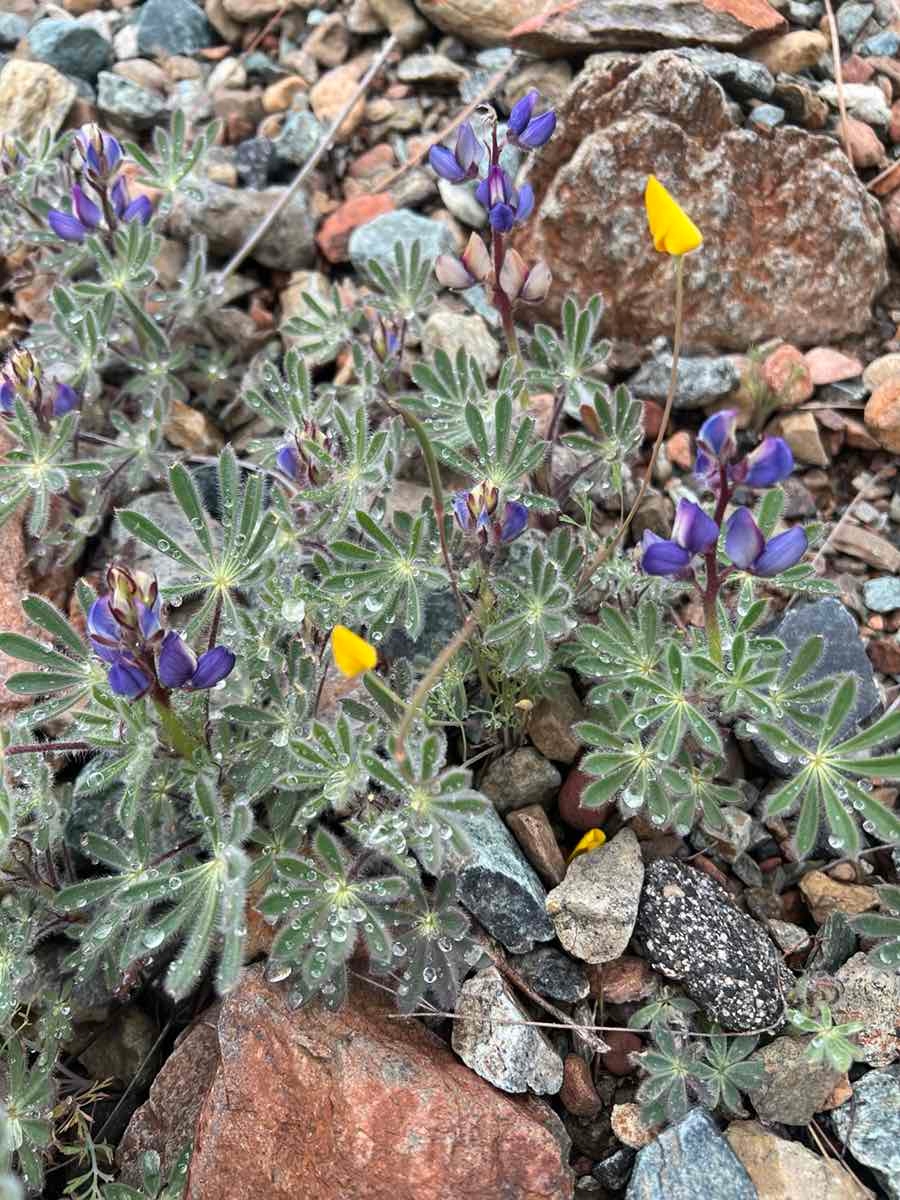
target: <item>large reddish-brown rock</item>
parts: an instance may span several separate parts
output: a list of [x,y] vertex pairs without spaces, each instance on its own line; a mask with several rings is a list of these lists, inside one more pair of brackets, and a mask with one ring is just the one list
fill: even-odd
[[570,291],[583,300],[599,290],[606,300],[605,333],[645,343],[656,335],[672,336],[673,268],[669,256],[655,252],[647,228],[642,195],[649,173],[659,176],[704,233],[704,245],[686,258],[686,339],[693,349],[738,350],[775,336],[803,347],[864,330],[870,321],[872,302],[886,284],[886,248],[878,211],[835,141],[796,129],[775,130],[767,139],[733,126],[723,91],[699,67],[675,54],[653,54],[619,83],[600,58],[577,77],[561,109],[559,131],[534,159],[529,178],[536,190],[537,212],[516,237],[517,247],[529,262],[540,257],[553,265],[554,285],[542,314],[553,320],[563,295]]
[[419,10],[440,29],[480,45],[506,44],[514,33],[516,45],[543,54],[565,54],[615,48],[654,49],[682,45],[710,45],[722,48],[738,48],[786,29],[785,19],[765,0],[554,0],[416,0]]
[[[436,1200],[502,1197],[506,1200],[572,1200],[572,1177],[566,1163],[568,1140],[555,1114],[540,1100],[503,1095],[460,1063],[445,1044],[416,1021],[395,1020],[381,993],[359,987],[339,1014],[315,1006],[292,1012],[282,989],[266,982],[259,967],[246,969],[236,989],[223,1001],[217,1018],[199,1023],[165,1066],[152,1089],[149,1103],[136,1112],[119,1152],[125,1181],[136,1178],[140,1151],[153,1147],[171,1159],[174,1126],[185,1127],[184,1112],[198,1095],[202,1097],[184,1200]],[[196,1045],[197,1070],[191,1075],[188,1061]],[[214,1030],[215,1053],[210,1054],[209,1030]]]

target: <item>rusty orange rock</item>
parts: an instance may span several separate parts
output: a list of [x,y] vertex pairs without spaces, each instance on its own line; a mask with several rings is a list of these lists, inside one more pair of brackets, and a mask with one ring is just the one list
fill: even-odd
[[386,192],[372,195],[360,195],[344,202],[324,221],[316,237],[317,244],[323,255],[332,263],[347,261],[349,257],[348,246],[350,236],[356,228],[395,208],[394,200]]

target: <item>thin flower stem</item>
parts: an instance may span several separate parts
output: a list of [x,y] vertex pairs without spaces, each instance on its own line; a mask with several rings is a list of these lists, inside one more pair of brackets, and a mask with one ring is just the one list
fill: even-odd
[[48,742],[16,745],[0,749],[0,758],[27,753],[40,753],[92,751],[93,747],[89,743],[82,741],[59,741],[57,742]]
[[653,472],[673,409],[678,379],[678,368],[683,338],[684,256],[680,255],[676,257],[675,272],[675,306],[672,363],[668,392],[659,428],[645,473],[634,502],[627,516],[610,542],[601,547],[582,571],[579,583],[579,590],[586,586],[594,572],[612,553],[622,541],[641,505],[651,482]]
[[405,741],[414,720],[424,704],[428,694],[445,668],[478,627],[479,611],[468,616],[462,627],[438,655],[418,685],[406,708],[402,718],[396,730],[394,756],[399,765],[405,764],[407,759]]
[[841,136],[844,151],[852,167],[853,163],[852,157],[845,97],[840,47],[839,34],[831,0],[824,0],[827,21],[829,29],[838,105]]
[[216,289],[221,290],[226,280],[252,252],[299,189],[303,182],[313,170],[331,145],[342,123],[363,95],[397,44],[396,36],[392,35],[387,39],[376,57],[326,132],[313,153],[263,220],[229,261],[216,278]]

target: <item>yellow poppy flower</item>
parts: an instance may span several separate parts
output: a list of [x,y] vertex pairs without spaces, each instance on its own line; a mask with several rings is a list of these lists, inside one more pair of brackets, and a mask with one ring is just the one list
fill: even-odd
[[570,863],[579,855],[602,846],[606,840],[606,835],[601,829],[592,829],[587,832],[578,842],[567,858],[567,863]]
[[656,250],[679,256],[694,250],[702,244],[703,238],[699,230],[667,190],[654,175],[649,175],[645,190],[645,204],[649,226]]
[[332,632],[332,648],[334,660],[338,669],[344,676],[351,678],[375,667],[378,657],[376,648],[342,625],[336,625]]

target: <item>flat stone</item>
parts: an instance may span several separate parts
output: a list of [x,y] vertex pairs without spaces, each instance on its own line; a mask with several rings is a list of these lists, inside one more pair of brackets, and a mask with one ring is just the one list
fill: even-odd
[[873,16],[874,6],[868,3],[844,3],[838,10],[836,20],[840,39],[846,46],[851,46],[859,35],[867,21]]
[[423,261],[432,261],[443,253],[453,253],[455,249],[453,236],[445,224],[408,211],[400,210],[379,217],[354,231],[349,241],[349,251],[352,264],[357,270],[364,271],[366,263],[370,260],[378,261],[388,271],[395,266],[394,245],[400,242],[408,252],[415,240],[420,242]]
[[765,1072],[761,1085],[748,1093],[758,1116],[762,1120],[793,1126],[806,1126],[816,1114],[826,1108],[829,1098],[842,1078],[841,1074],[824,1063],[813,1063],[805,1056],[810,1039],[779,1037],[768,1045],[754,1052],[752,1060],[763,1064]]
[[[890,122],[890,108],[880,87],[873,84],[844,84],[844,96],[848,113],[862,121],[877,128],[886,128]],[[826,83],[819,88],[819,95],[833,110],[838,110],[838,95],[836,83]]]
[[566,870],[565,861],[545,809],[539,805],[529,805],[524,808],[512,810],[507,814],[506,821],[523,853],[546,887],[554,887],[562,881]]
[[[567,1165],[568,1141],[559,1119],[537,1098],[504,1096],[457,1060],[447,1045],[417,1021],[398,1021],[392,1002],[381,993],[358,985],[340,1012],[332,1013],[316,1003],[292,1011],[283,988],[265,981],[261,968],[250,967],[222,1003],[218,1016],[203,1013],[182,1044],[181,1067],[163,1083],[162,1074],[151,1089],[152,1116],[140,1108],[119,1150],[124,1182],[139,1183],[141,1151],[171,1147],[177,1133],[194,1146],[184,1200],[441,1200],[470,1192],[474,1178],[487,1196],[504,1196],[504,1200],[572,1200],[572,1177]],[[197,1056],[192,1051],[200,1038],[204,1048]]]
[[871,1066],[880,1068],[890,1065],[900,1054],[900,1039],[897,1032],[900,1027],[900,977],[896,972],[876,967],[864,953],[858,953],[848,960],[834,975],[841,989],[838,999],[832,1005],[835,1023],[858,1021],[863,1022],[863,1029],[854,1037],[860,1048],[860,1059]]
[[866,581],[863,586],[863,599],[868,610],[878,613],[887,613],[900,609],[900,577],[894,576],[885,576],[880,578]]
[[325,129],[312,112],[303,110],[289,113],[286,117],[280,133],[274,140],[274,148],[279,159],[294,166],[302,166],[312,154],[324,135]]
[[[633,0],[629,3],[610,4],[608,0],[584,0],[576,5],[558,5],[542,20],[546,8],[542,8],[527,30],[514,43],[542,53],[557,54],[616,49],[657,49],[672,46],[707,45],[720,49],[738,49],[786,28],[784,18],[765,0]],[[436,5],[438,0],[426,0],[429,5]],[[466,0],[455,0],[456,5]]]
[[211,45],[214,40],[214,33],[201,7],[192,0],[148,0],[140,9],[138,25],[138,48],[141,55],[147,57],[174,55],[190,56]]
[[98,78],[98,96],[97,101],[100,112],[135,130],[150,128],[167,112],[165,99],[157,93],[140,86],[129,79],[114,73],[103,71]]
[[[536,192],[535,216],[515,232],[515,245],[527,262],[541,257],[553,266],[554,285],[539,314],[553,321],[566,292],[585,302],[603,280],[603,333],[621,339],[672,337],[674,299],[671,261],[655,251],[647,232],[643,196],[647,175],[655,172],[702,231],[705,244],[685,259],[687,353],[738,351],[776,337],[803,348],[862,332],[869,326],[873,301],[886,285],[886,245],[877,201],[868,195],[836,142],[793,128],[776,129],[765,137],[735,126],[723,91],[705,72],[676,53],[650,54],[620,82],[604,61],[590,62],[576,78],[560,111],[558,132],[529,163],[527,177]],[[807,234],[814,226],[834,252],[823,258]]]
[[[284,190],[280,186],[258,191],[233,189],[207,181],[196,180],[198,194],[189,196],[181,191],[175,198],[169,220],[169,235],[186,242],[194,232],[206,233],[212,254],[229,255],[240,247],[248,235],[267,215]],[[314,257],[313,226],[306,197],[301,190],[294,195],[254,250],[251,257],[261,264],[284,271],[292,271],[309,265]]]
[[548,894],[546,904],[558,938],[565,949],[576,958],[589,963],[603,963],[619,958],[630,940],[637,916],[644,871],[639,843],[632,830],[626,827],[605,845],[577,856],[570,862],[564,881]]
[[739,99],[751,99],[768,100],[774,94],[775,82],[772,72],[762,63],[733,54],[702,48],[679,49],[678,53],[701,68],[730,94]]
[[533,948],[535,943],[551,940],[555,933],[545,910],[546,895],[540,881],[495,810],[491,807],[478,814],[466,815],[460,822],[469,841],[472,853],[457,872],[458,899],[475,916],[488,932],[513,953],[523,953]]
[[576,1003],[589,995],[590,989],[588,977],[582,965],[552,946],[542,946],[514,959],[512,965],[538,993],[550,1000],[568,1003]]
[[843,883],[816,869],[804,875],[798,884],[814,920],[819,926],[836,910],[848,915],[853,916],[876,909],[879,904],[878,892],[873,888],[863,885]]
[[58,134],[78,93],[75,83],[47,64],[17,59],[7,60],[0,71],[0,122],[5,133],[19,138],[33,146],[44,128],[53,136]]
[[28,33],[28,22],[21,16],[10,12],[8,13],[0,13],[0,47],[7,48],[12,48]]
[[496,968],[492,965],[466,980],[460,992],[452,1032],[452,1047],[464,1063],[484,1079],[505,1092],[521,1093],[529,1090],[538,1094],[556,1094],[563,1083],[563,1062],[541,1030],[532,1024]]
[[756,1189],[758,1200],[794,1200],[798,1197],[819,1198],[830,1200],[863,1200],[860,1188],[846,1169],[834,1160],[812,1152],[799,1142],[775,1136],[755,1121],[737,1121],[730,1124],[725,1132],[725,1137],[747,1172]]
[[535,706],[531,713],[528,725],[528,734],[535,746],[548,758],[556,762],[573,763],[581,752],[583,744],[574,727],[586,716],[584,708],[570,681],[554,684]]
[[864,57],[883,56],[890,58],[895,57],[900,49],[900,34],[893,30],[885,30],[867,39],[858,47],[858,53]]
[[521,747],[494,760],[484,773],[479,782],[480,790],[491,800],[498,812],[504,815],[512,810],[536,804],[547,806],[557,796],[561,783],[561,775],[555,766],[531,747]]
[[[830,676],[852,674],[857,680],[856,700],[841,728],[841,737],[848,737],[859,730],[882,706],[872,666],[865,652],[855,619],[837,598],[828,597],[809,604],[795,607],[769,632],[784,643],[791,659],[811,636],[821,635],[824,643],[822,656],[804,681],[810,683]],[[761,739],[753,737],[753,745],[779,775],[792,775],[796,765],[782,756],[775,755]],[[816,743],[816,737],[802,730],[785,717],[785,730],[802,744],[812,749]]]
[[703,1109],[695,1108],[676,1124],[665,1130],[653,1141],[638,1152],[631,1178],[625,1195],[627,1200],[709,1200],[758,1200],[757,1192],[743,1166],[709,1114]]
[[834,973],[856,952],[858,940],[845,914],[837,911],[830,914],[818,930],[813,948],[807,960],[806,967],[808,972]]
[[635,934],[653,968],[669,978],[681,981],[685,991],[711,1018],[730,1031],[757,1029],[778,1023],[785,1013],[784,991],[790,975],[783,966],[779,954],[761,926],[734,906],[727,892],[708,875],[669,859],[660,859],[647,866]]
[[397,78],[402,82],[411,83],[456,84],[468,77],[468,71],[460,64],[439,53],[421,53],[408,56],[399,63],[397,70]]
[[[688,357],[679,358],[674,406],[679,409],[691,409],[704,407],[716,400],[727,396],[740,383],[740,370],[732,359],[727,357]],[[665,351],[644,363],[629,382],[629,389],[639,398],[662,400],[667,396],[671,374],[672,356],[671,351]]]
[[438,350],[444,350],[454,362],[459,348],[465,348],[470,356],[474,358],[486,379],[492,379],[500,368],[500,351],[497,341],[482,318],[476,314],[464,315],[447,309],[437,309],[427,318],[422,333],[422,344],[425,355],[432,358]]
[[50,65],[65,74],[93,82],[100,71],[111,65],[113,58],[112,45],[96,29],[79,20],[59,19],[43,19],[32,26],[28,34],[28,44],[33,58]]
[[831,1117],[835,1131],[856,1161],[872,1170],[890,1200],[900,1200],[900,1066],[892,1066],[885,1070],[872,1071],[855,1081],[852,1099],[833,1112]]

